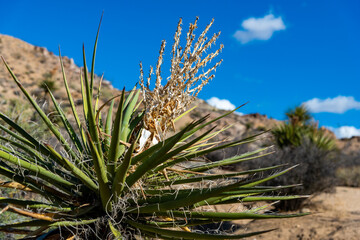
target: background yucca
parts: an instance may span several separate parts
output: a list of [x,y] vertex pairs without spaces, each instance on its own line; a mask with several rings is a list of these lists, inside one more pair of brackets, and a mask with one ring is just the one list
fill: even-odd
[[[272,157],[272,164],[282,164],[284,163],[297,164],[301,165],[293,171],[291,177],[282,176],[276,179],[272,180],[269,184],[281,185],[302,182],[301,186],[285,190],[284,192],[291,195],[300,193],[305,194],[310,194],[314,196],[325,191],[329,191],[333,189],[335,185],[335,176],[337,156],[335,140],[325,129],[319,129],[317,124],[305,106],[301,105],[289,110],[286,114],[288,121],[278,126],[272,130],[276,144],[279,148]],[[278,204],[278,208],[285,210],[297,210],[303,207],[304,203],[306,203],[306,199],[297,199],[289,201],[284,201]]]
[[278,146],[282,148],[291,146],[294,147],[300,146],[305,141],[309,141],[313,144],[321,149],[330,151],[335,149],[335,139],[330,136],[324,129],[319,129],[318,124],[314,122],[311,115],[305,106],[301,105],[291,109],[286,113],[285,113],[288,118],[287,122],[280,125],[274,129],[272,131]]
[[[241,212],[215,212],[213,205],[258,201],[274,201],[301,198],[305,196],[280,196],[272,193],[292,186],[260,186],[265,182],[289,171],[292,167],[280,171],[283,165],[232,173],[220,174],[214,170],[220,167],[265,156],[267,147],[216,162],[207,162],[200,157],[214,151],[255,141],[255,136],[229,143],[220,143],[207,141],[220,132],[207,127],[220,118],[207,121],[207,116],[189,124],[181,131],[172,134],[168,130],[191,100],[191,94],[195,95],[214,75],[196,75],[197,71],[216,56],[221,49],[202,58],[202,53],[214,43],[218,34],[208,40],[205,35],[212,24],[205,29],[193,46],[195,23],[190,25],[186,46],[180,49],[181,20],[175,35],[171,75],[168,79],[166,85],[162,86],[160,68],[165,44],[161,48],[156,73],[157,79],[155,89],[151,91],[141,80],[142,92],[135,88],[128,93],[123,92],[106,103],[110,105],[105,112],[105,105],[99,107],[99,98],[101,91],[101,81],[98,92],[94,91],[94,65],[98,34],[95,43],[90,74],[87,68],[85,52],[83,47],[84,70],[80,79],[82,88],[83,114],[77,112],[67,81],[60,55],[64,84],[72,111],[73,123],[65,114],[49,88],[48,92],[53,105],[62,122],[64,132],[52,122],[47,115],[21,84],[7,63],[3,60],[13,79],[59,144],[52,146],[34,137],[13,120],[0,112],[2,135],[0,149],[0,174],[8,178],[8,182],[2,182],[0,186],[38,195],[37,200],[4,197],[0,198],[1,213],[8,211],[23,216],[26,220],[0,225],[0,231],[24,235],[26,239],[46,239],[62,237],[66,239],[140,239],[149,238],[172,239],[237,239],[271,231],[265,230],[237,235],[214,235],[197,232],[192,229],[199,225],[241,219],[282,218],[300,216],[305,214],[283,215],[264,212],[266,206]],[[139,140],[145,135],[147,130],[151,137],[145,138],[146,144],[140,147]],[[145,108],[140,108],[142,94]],[[161,108],[152,105],[155,99]],[[168,118],[163,121],[166,108]],[[216,70],[217,63],[208,71]],[[228,116],[233,110],[220,117]],[[180,94],[174,96],[174,89]],[[197,87],[191,87],[199,81]]]

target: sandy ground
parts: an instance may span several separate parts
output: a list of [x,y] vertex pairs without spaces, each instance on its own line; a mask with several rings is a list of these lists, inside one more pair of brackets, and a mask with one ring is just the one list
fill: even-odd
[[[312,211],[311,215],[303,217],[290,219],[262,220],[254,220],[245,225],[241,224],[241,222],[236,222],[246,228],[246,232],[248,232],[277,228],[278,230],[258,236],[249,238],[247,239],[261,239],[265,240],[276,239],[292,239],[311,240],[316,239],[329,240],[333,239],[356,240],[360,239],[360,188],[337,187],[335,193],[324,193],[311,199],[308,205],[301,211]],[[239,234],[244,231],[244,229],[238,231]]]

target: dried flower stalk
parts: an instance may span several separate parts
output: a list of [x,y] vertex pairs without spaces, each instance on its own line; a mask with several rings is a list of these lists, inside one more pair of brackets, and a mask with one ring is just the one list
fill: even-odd
[[146,114],[144,120],[144,128],[151,133],[149,143],[155,139],[159,141],[163,140],[165,135],[170,128],[174,129],[174,125],[173,120],[184,112],[201,90],[214,76],[217,67],[221,64],[222,59],[210,67],[206,67],[223,49],[222,43],[219,48],[214,52],[206,54],[206,50],[210,49],[215,43],[221,32],[216,33],[211,38],[205,37],[213,23],[214,19],[206,27],[194,43],[195,37],[194,31],[197,27],[198,17],[195,22],[190,24],[186,39],[186,43],[184,49],[180,45],[180,38],[182,31],[182,19],[179,20],[174,37],[174,43],[172,47],[172,54],[170,74],[165,85],[162,85],[161,69],[166,42],[162,40],[155,72],[156,80],[154,89],[150,91],[150,82],[154,71],[152,67],[151,68],[145,84],[142,64],[140,62],[140,78],[139,82],[142,90],[143,100],[146,110]]

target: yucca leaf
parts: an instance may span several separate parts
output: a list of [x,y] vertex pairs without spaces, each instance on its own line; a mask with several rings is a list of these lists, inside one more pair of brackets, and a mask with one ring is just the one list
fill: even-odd
[[24,191],[28,192],[32,192],[32,189],[21,184],[17,182],[11,181],[8,181],[4,182],[0,182],[0,187],[3,188],[10,188]]
[[58,203],[64,203],[64,200],[58,197],[58,195],[49,193],[48,188],[45,188],[48,190],[45,190],[44,186],[38,182],[30,181],[32,180],[27,177],[25,177],[21,175],[19,175],[12,171],[0,165],[0,174],[9,178],[25,186],[29,188],[36,193],[37,193],[45,197],[46,197],[52,201]]
[[122,154],[120,151],[120,143],[122,124],[123,112],[125,93],[125,87],[122,91],[122,92],[119,104],[117,111],[111,136],[110,148],[109,149],[107,157],[108,160],[107,167],[108,174],[112,177],[114,177],[117,158]]
[[2,125],[0,125],[0,129],[4,131],[19,141],[33,148],[34,149],[36,149],[34,145],[29,141],[23,137],[20,136],[14,132],[8,129]]
[[10,224],[0,225],[0,232],[3,229],[11,228],[26,227],[43,226],[45,226],[51,223],[51,222],[44,220],[30,220],[32,221],[27,221],[12,223]]
[[[193,195],[200,194],[204,194],[210,192],[215,188],[210,187],[208,188],[198,188],[176,189],[159,189],[143,190],[147,197],[138,201],[138,204],[162,203],[181,199]],[[281,187],[271,188],[258,188],[256,187],[243,189],[241,190],[235,190],[237,189],[241,189],[241,187],[235,187],[234,190],[225,191],[217,195],[220,197],[213,197],[205,200],[210,203],[212,200],[223,199],[227,198],[228,196],[232,197],[233,196],[237,198],[241,197],[243,198],[250,195],[261,194],[267,192],[271,192],[276,190],[283,189]],[[244,185],[246,179],[242,179],[242,180],[238,182],[238,186]]]
[[23,157],[25,157],[25,154],[19,152],[12,148],[12,145],[11,148],[6,147],[2,145],[0,145],[0,149],[4,151],[13,155],[14,155],[18,156],[22,158]]
[[27,208],[35,209],[40,212],[40,211],[48,213],[56,213],[56,216],[61,216],[68,215],[68,212],[72,211],[73,207],[64,207],[51,205],[43,203],[42,204],[38,204],[28,205]]
[[93,87],[94,79],[95,73],[94,75],[95,62],[97,46],[99,34],[102,20],[103,16],[103,14],[102,13],[100,20],[97,32],[95,41],[93,50],[92,63],[91,69],[90,84],[91,96],[93,93]]
[[28,160],[35,163],[39,164],[43,166],[47,166],[51,167],[45,161],[41,154],[32,148],[28,146],[21,143],[15,142],[17,141],[12,141],[12,140],[5,137],[0,136],[0,139],[7,142],[9,144],[13,147],[20,149],[21,150],[30,155],[29,156],[29,157],[17,151],[16,152],[14,148],[13,149],[11,152],[7,152],[18,156],[24,157]]
[[213,188],[198,192],[197,191],[193,191],[186,195],[181,196],[177,199],[173,201],[165,202],[158,204],[153,204],[137,207],[139,208],[129,210],[130,212],[135,211],[139,213],[146,213],[160,211],[164,211],[174,209],[181,207],[191,206],[192,205],[207,199],[218,195],[222,193],[223,192],[231,190],[235,188],[241,184],[242,183],[240,180],[239,182],[233,183],[226,186],[224,186]]
[[132,99],[134,95],[134,92],[137,92],[136,87],[136,85],[129,93],[127,97],[126,98],[125,102],[124,103],[124,108],[125,108],[127,107],[129,103]]
[[242,202],[246,202],[267,201],[271,201],[286,200],[290,200],[303,198],[307,198],[310,196],[297,196],[299,195],[291,196],[253,196],[251,195],[256,195],[258,193],[245,193],[238,195],[232,194],[228,196],[217,197],[209,199],[205,200],[207,201],[200,202],[195,205],[195,207],[198,207],[208,205],[225,204],[229,204]]
[[167,212],[157,211],[156,214],[158,216],[163,216],[176,217],[188,219],[207,219],[215,221],[229,220],[250,219],[260,219],[283,218],[288,218],[299,217],[309,215],[309,213],[287,214],[260,214],[249,212],[241,212],[237,213],[231,212],[212,212],[206,211],[208,212],[198,211],[171,211]]
[[159,182],[158,185],[162,186],[168,186],[172,185],[185,184],[204,181],[207,180],[225,179],[233,177],[237,177],[242,175],[246,175],[261,172],[271,170],[284,166],[285,165],[277,165],[271,167],[255,169],[251,170],[233,173],[223,174],[215,174],[204,176],[195,177],[176,180],[171,181]]
[[70,191],[66,188],[69,187],[74,186],[73,184],[61,177],[51,172],[40,166],[30,163],[12,155],[1,150],[0,151],[0,158],[11,163],[24,169],[26,169],[37,174],[35,175],[45,180],[51,180],[53,184],[65,191],[67,192]]
[[120,196],[125,187],[125,182],[127,173],[130,166],[133,153],[138,140],[137,138],[128,149],[120,166],[117,168],[112,186],[112,192],[115,198]]
[[23,206],[38,204],[42,204],[42,202],[35,201],[29,200],[22,200],[14,198],[0,197],[0,204],[5,204],[3,203],[16,205]]
[[[31,162],[42,167],[46,168],[46,169],[51,171],[60,176],[64,176],[68,174],[66,173],[59,168],[55,167],[54,163],[50,161],[46,161],[44,157],[38,152],[32,148],[26,145],[5,138],[0,136],[0,139],[2,139],[6,141],[14,147],[15,147],[22,150],[28,154],[28,155],[25,154],[15,150],[14,148],[10,149],[6,148],[5,147],[0,145],[0,149],[2,149],[6,152],[14,156],[29,162]],[[48,155],[48,159],[52,159],[53,155],[49,156]],[[60,162],[54,161],[58,163]]]
[[[262,189],[256,188],[251,188],[263,182],[269,181],[270,180],[285,173],[295,167],[295,166],[265,178],[260,178],[258,181],[257,179],[244,182],[244,181],[239,184],[238,190],[234,189],[232,191],[228,192],[224,192],[218,195],[230,195],[228,196],[219,196],[210,198],[205,201],[198,202],[195,206],[198,207],[203,205],[214,204],[237,203],[239,198],[243,198],[252,195],[266,192],[275,190],[277,189],[267,188]],[[300,198],[297,196],[295,196],[295,198]],[[285,188],[290,186],[286,186],[283,188]]]
[[3,229],[1,228],[0,227],[0,232],[3,232],[13,234],[17,234],[24,235],[28,234],[32,232],[31,230],[23,229],[6,228]]
[[[266,154],[257,155],[256,154],[260,153],[268,149],[270,147],[267,147],[259,149],[249,152],[236,156],[225,159],[218,161],[202,165],[201,166],[188,168],[188,170],[194,171],[196,172],[200,172],[215,168],[217,167],[229,165],[258,158],[264,156],[268,155],[273,153],[274,152],[264,153]],[[252,156],[254,157],[248,157]]]
[[293,195],[291,196],[258,196],[246,197],[241,200],[243,202],[247,202],[264,201],[271,201],[286,200],[290,200],[302,198],[309,198],[310,195]]
[[[174,135],[168,138],[163,141],[156,144],[152,146],[148,149],[147,150],[140,153],[134,157],[132,161],[132,165],[134,165],[142,161],[160,149],[169,142],[172,141],[173,141],[173,139],[177,137],[177,134]],[[196,126],[200,124],[205,121],[208,117],[209,116],[206,116],[200,119],[195,122],[193,122],[194,126]],[[184,129],[185,131],[185,128]]]
[[[170,196],[170,198],[165,201],[175,200],[183,197],[193,193],[198,194],[204,193],[214,188],[213,187],[203,188],[205,187],[199,188],[195,188],[189,185],[189,188],[177,189],[144,189],[143,191],[147,197],[146,200],[148,202],[155,198],[154,202],[159,201],[160,203],[160,199],[165,198]],[[272,187],[274,186],[268,187],[259,186],[251,187],[242,187],[242,185],[245,185],[251,182],[254,182],[258,180],[252,180],[252,176],[247,177],[249,178],[243,179],[239,179],[238,186],[228,191],[222,192],[219,196],[247,194],[253,193],[258,194],[275,191],[287,188],[298,186],[297,184],[293,185],[280,186]],[[246,179],[250,179],[250,181],[245,181]]]
[[[121,132],[120,136],[120,140],[124,142],[127,142],[130,134],[131,132],[130,125],[130,121],[133,114],[134,108],[138,100],[139,95],[140,91],[138,90],[135,95],[131,100],[129,95],[127,99],[128,100],[129,98],[129,101],[127,105],[125,102],[124,107],[125,107],[124,112],[122,117]],[[124,145],[120,145],[117,153],[116,158],[117,159],[122,155],[125,149],[125,147]]]
[[[32,226],[43,226],[38,229],[34,231],[30,231],[30,230],[23,233],[18,232],[14,231],[13,233],[18,234],[27,234],[27,236],[35,236],[33,235],[39,236],[35,239],[40,240],[42,240],[49,236],[52,232],[51,231],[44,234],[40,236],[40,234],[49,228],[52,229],[60,227],[68,227],[86,225],[93,223],[97,221],[97,219],[93,219],[91,220],[69,221],[59,221],[54,223],[48,222],[49,223],[43,222],[34,222]],[[3,230],[0,229],[0,231],[5,231]],[[24,225],[26,224],[25,222]]]
[[[166,154],[159,159],[154,163],[157,165],[159,165],[164,162],[170,159],[171,159],[170,162],[174,161],[173,160],[172,157],[185,150],[199,141],[205,136],[209,134],[215,127],[212,128],[201,135],[193,140],[181,146]],[[166,165],[166,162],[165,164],[158,167],[154,169],[155,172],[158,171],[165,169],[164,165]]]
[[178,133],[173,136],[173,137],[168,140],[170,141],[162,142],[158,143],[161,147],[158,151],[154,153],[149,157],[144,160],[141,165],[138,166],[134,173],[130,174],[126,180],[126,184],[130,187],[144,175],[149,172],[154,168],[157,166],[157,162],[160,157],[162,157],[176,145],[179,141],[185,132],[196,126],[194,122],[193,124],[189,124],[188,126]]
[[262,231],[249,233],[245,234],[235,235],[223,235],[205,234],[190,232],[171,230],[153,227],[154,226],[142,224],[134,221],[128,220],[126,221],[134,227],[142,230],[154,233],[157,235],[168,237],[171,237],[171,239],[204,239],[209,240],[213,239],[216,240],[237,239],[248,237],[261,234],[272,231],[273,230]]
[[129,123],[135,107],[139,97],[140,91],[141,90],[137,90],[135,95],[133,98],[132,95],[129,95],[124,105],[125,107],[125,111],[123,119],[123,126],[122,124],[123,129],[124,129],[128,126],[124,125]]
[[[229,115],[242,107],[248,103],[246,103],[238,107],[233,110],[226,113],[201,125],[193,129],[187,133],[183,136],[182,140],[185,140],[190,137],[195,133],[205,127]],[[209,116],[210,115],[206,115],[206,116],[202,118],[208,118]]]
[[204,150],[205,150],[204,147],[208,146],[212,147],[217,145],[222,142],[221,141],[217,142],[212,141],[210,142],[209,140],[214,137],[221,133],[222,132],[233,126],[231,125],[224,127],[221,129],[210,134],[206,136],[201,140],[201,144],[197,144],[187,150],[190,152],[194,152],[199,149],[202,148]]
[[42,220],[50,221],[54,221],[55,219],[53,218],[54,214],[55,213],[39,213],[18,208],[11,206],[13,205],[8,205],[7,207],[7,211],[17,214],[21,216],[29,217],[32,218]]
[[158,221],[150,220],[152,221],[147,221],[146,224],[155,226],[161,228],[166,228],[173,227],[171,228],[180,227],[187,227],[194,226],[203,225],[211,223],[215,223],[213,221],[209,220],[200,220],[202,219],[196,220],[187,220],[189,221],[181,220],[175,220],[171,218],[169,218],[173,220],[169,221]]
[[[50,151],[41,143],[36,140],[17,124],[1,113],[0,112],[0,117],[7,123],[21,134],[24,138],[11,131],[0,125],[1,130],[2,129],[18,140],[24,144],[16,143],[13,144],[31,155],[36,157],[36,159],[31,159],[31,157],[26,156],[22,154],[17,151],[11,150],[5,150],[4,145],[0,147],[7,152],[29,161],[33,161],[35,160],[39,163],[44,167],[53,171],[58,174],[65,174],[60,169],[56,169],[54,165],[51,161],[46,161],[46,159],[41,156],[37,151],[41,152],[45,156],[49,159],[54,160],[54,157]],[[14,142],[9,139],[6,139],[7,142]],[[55,160],[56,163],[56,157]]]
[[280,202],[281,201],[274,201],[276,202],[272,202],[269,204],[262,205],[258,207],[255,207],[249,210],[249,212],[253,213],[257,213],[270,207],[271,206],[272,206]]
[[160,142],[152,146],[148,149],[145,151],[140,152],[138,155],[134,156],[134,157],[131,164],[134,165],[135,165],[141,162],[145,159],[150,156],[157,151],[165,144],[168,142],[169,142],[169,140],[174,138],[174,136],[170,138],[163,142]]
[[[159,170],[163,169],[167,167],[170,167],[181,162],[186,161],[192,159],[196,157],[199,157],[217,150],[237,146],[243,144],[252,142],[256,141],[255,139],[245,140],[246,139],[242,139],[240,140],[221,145],[216,147],[212,147],[208,149],[191,152],[177,158],[172,161],[165,164],[158,169]],[[186,169],[188,170],[195,171],[199,171],[199,172],[211,169],[211,167],[205,167],[205,164],[204,167],[202,166],[199,167],[200,170],[197,170],[197,167],[191,168]],[[221,161],[217,161],[219,162],[214,163],[214,168],[218,163],[220,167]]]
[[106,135],[105,138],[108,139],[109,145],[110,143],[110,137],[107,137],[111,135],[112,123],[112,115],[114,103],[114,100],[112,100],[110,106],[108,110],[105,126],[105,131]]
[[62,211],[69,211],[72,209],[70,208],[64,208],[52,205],[37,201],[27,200],[19,200],[21,199],[12,198],[0,197],[0,204],[11,204],[20,207],[31,209],[37,209],[42,212],[47,210]]
[[118,240],[122,238],[122,236],[121,232],[116,229],[113,225],[109,219],[108,224],[109,226],[111,231],[114,236],[116,240]]
[[[258,235],[270,232],[275,230],[277,229],[272,229],[270,230],[260,231],[243,234],[229,235],[220,235],[204,233],[189,232],[185,234],[184,235],[184,231],[166,230],[168,231],[172,231],[164,234],[161,234],[157,233],[157,234],[153,233],[150,235],[151,232],[147,232],[143,230],[146,234],[153,237],[160,238],[166,240],[174,240],[195,239],[200,239],[219,240],[238,239],[247,238],[249,237]],[[181,234],[176,234],[179,233]],[[177,236],[179,237],[174,237]]]
[[95,222],[99,220],[100,219],[95,218],[95,219],[84,220],[74,221],[60,221],[49,224],[49,227],[69,227],[83,225],[87,225]]
[[[143,112],[138,113],[138,115],[133,118],[130,123],[129,127],[130,131],[130,135],[128,136],[131,136],[131,132],[134,131],[135,128],[138,127],[141,122],[142,121],[145,114],[144,110]],[[140,132],[143,129],[139,129]]]
[[107,175],[106,168],[104,164],[104,162],[99,153],[89,133],[87,135],[90,149],[92,154],[95,170],[97,177],[99,185],[99,189],[102,203],[104,209],[108,210],[107,211],[111,210],[111,202],[109,201],[111,198],[111,194],[109,186],[109,181]]
[[57,127],[53,124],[44,112],[36,102],[25,89],[19,81],[6,62],[2,57],[4,63],[11,75],[13,79],[20,89],[24,94],[30,103],[42,119],[49,129],[60,142],[67,152],[75,159],[77,158],[76,154],[75,153],[65,139],[61,134]]
[[223,192],[222,194],[223,196],[227,195],[232,196],[230,195],[249,194],[255,193],[258,194],[270,192],[278,191],[283,189],[290,188],[297,186],[300,186],[297,184],[293,184],[295,185],[277,186],[272,186],[268,187],[256,186],[247,188],[245,187],[239,186],[241,187],[235,188],[235,189],[228,192]]
[[[56,227],[70,227],[74,226],[87,225],[95,222],[99,220],[97,219],[91,219],[89,220],[69,221],[60,221],[54,222],[42,220],[35,220],[23,222],[21,222],[13,224],[9,224],[8,226],[13,227],[22,227],[29,226],[27,227],[36,226]],[[0,226],[0,229],[4,228],[8,225],[3,225],[5,226]],[[45,228],[43,231],[38,231],[37,234],[41,234],[40,233],[46,230]]]
[[82,140],[83,146],[86,146],[86,140],[85,133],[81,125],[80,119],[76,110],[75,106],[68,84],[64,67],[61,54],[60,47],[59,48],[59,56],[60,62],[63,78],[63,80],[65,87],[68,99],[69,102],[72,110],[73,115],[77,125],[78,129],[81,134],[81,138]]
[[81,206],[74,208],[73,211],[66,213],[66,216],[73,218],[78,218],[82,217],[87,214],[94,210],[94,209],[98,209],[99,205],[97,203],[95,204],[85,204]]
[[174,123],[175,123],[179,120],[184,116],[186,115],[196,108],[198,106],[195,106],[187,110],[176,118],[174,119]]
[[86,175],[83,171],[78,168],[69,160],[62,156],[57,152],[49,145],[46,145],[47,147],[53,154],[55,156],[58,158],[58,162],[61,162],[63,167],[70,171],[71,172],[88,187],[92,190],[92,191],[97,192],[99,188],[98,187],[92,180],[89,176]]
[[101,94],[101,87],[103,79],[103,75],[102,75],[99,82],[98,91],[96,96],[95,105],[95,119],[98,125],[101,132],[103,131],[102,126],[102,121],[101,112],[98,105],[99,105],[100,98]]
[[[114,103],[114,100],[112,100],[109,108],[107,113],[104,130],[105,132],[105,134],[103,134],[104,143],[105,153],[108,153],[110,148],[111,137],[112,125],[112,115]],[[99,110],[100,112],[100,109]]]
[[[55,98],[49,88],[48,91],[48,92],[54,105],[59,117],[63,123],[64,127],[66,130],[70,138],[76,147],[78,151],[79,154],[81,155],[83,151],[83,148],[77,134],[70,123],[62,109],[60,107]],[[79,164],[81,164],[80,161]]]
[[[80,81],[81,89],[83,110],[84,116],[83,116],[86,123],[88,122],[88,113],[89,109],[88,105],[86,92],[83,78],[81,72],[80,74]],[[82,126],[81,124],[81,127],[83,130]]]
[[[43,144],[38,141],[28,133],[20,126],[13,121],[5,115],[4,114],[0,112],[0,118],[4,120],[7,124],[17,131],[20,135],[24,137],[27,141],[23,141],[22,138],[16,138],[25,144],[30,145],[28,146],[33,147],[38,150],[45,155],[49,155],[51,154],[48,150]],[[27,143],[30,142],[31,144]]]
[[[31,240],[31,236],[35,236],[38,238],[35,240],[44,240],[47,238],[45,237],[52,236],[50,235],[56,231],[56,229],[54,228],[49,228],[48,225],[44,225],[39,227],[35,230],[27,234],[24,240],[30,238]],[[42,233],[48,229],[50,230],[49,231],[43,234]]]
[[252,187],[260,184],[264,182],[266,182],[279,176],[284,174],[285,173],[298,166],[299,165],[295,165],[293,166],[288,168],[278,173],[272,175],[268,177],[260,179],[261,180],[254,181],[250,183],[244,185],[241,187]]
[[83,59],[84,67],[83,67],[85,87],[87,107],[87,118],[86,122],[88,123],[88,131],[90,134],[91,138],[93,142],[97,148],[97,152],[99,153],[99,156],[102,156],[102,147],[98,132],[98,126],[95,117],[95,115],[92,102],[92,87],[89,83],[86,62],[85,48],[83,44]]

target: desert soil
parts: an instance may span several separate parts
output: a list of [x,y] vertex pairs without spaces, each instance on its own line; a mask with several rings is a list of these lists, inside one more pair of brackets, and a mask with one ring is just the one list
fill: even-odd
[[[277,239],[292,239],[311,240],[315,239],[328,240],[356,240],[360,239],[360,188],[337,187],[334,193],[324,193],[317,196],[310,200],[308,205],[301,211],[307,212],[311,210],[312,214],[304,217],[288,219],[262,220],[255,220],[243,225],[245,223],[236,222],[244,227],[245,227],[246,232],[256,231],[277,228],[278,230],[258,236],[249,238],[250,239],[260,239],[264,240]],[[237,233],[244,232],[244,229],[240,229]]]

